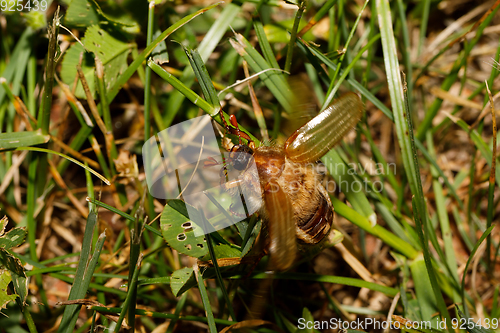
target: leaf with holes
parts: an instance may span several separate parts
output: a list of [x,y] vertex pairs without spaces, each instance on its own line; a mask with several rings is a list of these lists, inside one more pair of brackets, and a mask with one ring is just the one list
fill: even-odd
[[8,219],[5,215],[0,221],[0,248],[11,249],[11,248],[19,246],[23,243],[26,236],[26,231],[24,227],[17,227],[12,229],[6,233],[5,232],[6,227],[8,223]]
[[194,257],[201,257],[207,254],[208,250],[205,238],[206,235],[196,236],[193,230],[194,224],[189,218],[185,203],[180,200],[172,200],[165,206],[160,220],[163,237],[170,246],[181,253]]
[[2,269],[1,271],[0,269],[0,310],[6,308],[7,304],[12,301],[15,300],[18,295],[14,294],[9,294],[7,293],[8,287],[8,285],[11,281],[11,276],[9,271],[7,270]]
[[171,281],[170,283],[172,291],[175,297],[177,297],[194,286],[196,285],[196,280],[194,276],[193,268],[186,267],[178,270],[174,271],[171,276]]
[[19,294],[20,299],[23,304],[25,303],[28,291],[28,280],[23,266],[20,260],[9,253],[3,249],[0,248],[0,267],[5,268],[9,271],[12,281],[15,293]]
[[[5,234],[5,230],[8,223],[8,219],[5,215],[0,221],[0,266],[2,273],[5,268],[8,274],[9,275],[2,275],[2,279],[8,279],[7,285],[12,280],[14,291],[19,295],[23,304],[25,302],[27,294],[27,287],[28,283],[25,271],[20,260],[9,253],[5,249],[11,249],[12,247],[16,247],[22,244],[26,236],[26,232],[25,228],[15,227]],[[4,298],[1,292],[6,292],[3,288],[0,292],[0,298]],[[0,283],[4,282],[6,280],[2,280]]]
[[24,227],[16,227],[11,230],[4,235],[0,237],[0,247],[3,248],[10,249],[14,247],[20,246],[24,241],[26,236],[26,231]]
[[[107,91],[115,84],[117,78],[127,69],[127,57],[130,52],[132,45],[116,38],[109,33],[95,25],[88,28],[82,41],[87,51],[93,52],[95,56],[101,60],[104,66],[104,75]],[[89,53],[84,51],[83,47],[78,43],[74,43],[67,52],[62,63],[61,77],[65,83],[72,87],[77,73],[76,67],[80,62],[80,54],[83,53],[82,70],[84,73],[91,92],[95,99],[94,56]],[[74,95],[80,98],[85,98],[84,91],[79,81]]]

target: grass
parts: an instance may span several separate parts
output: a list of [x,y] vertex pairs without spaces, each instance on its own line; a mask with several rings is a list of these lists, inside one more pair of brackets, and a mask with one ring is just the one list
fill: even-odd
[[[376,323],[430,322],[433,332],[500,332],[499,192],[500,174],[496,120],[500,46],[496,26],[499,2],[401,1],[376,0],[368,3],[338,0],[293,2],[252,0],[227,3],[211,1],[163,2],[90,2],[81,0],[53,2],[45,13],[2,11],[0,56],[0,217],[8,216],[7,232],[0,233],[0,266],[9,291],[0,291],[2,310],[1,331],[14,332],[133,330],[151,332],[245,330],[255,332],[338,331],[333,327],[321,327],[321,321],[354,323],[370,319],[376,322],[356,329],[367,332],[382,331]],[[149,193],[145,175],[151,166],[142,162],[142,144],[156,134],[170,143],[161,150],[174,157],[177,142],[162,131],[172,125],[206,114],[220,124],[235,114],[240,129],[261,145],[271,140],[280,144],[298,127],[345,91],[359,92],[366,110],[355,130],[321,159],[328,171],[324,182],[335,210],[336,239],[322,249],[305,249],[289,271],[267,273],[269,258],[254,241],[268,232],[257,214],[206,237],[194,234],[190,223],[207,225],[204,215],[190,221],[183,201],[158,199]],[[211,223],[227,218],[226,212],[208,218]],[[303,319],[316,322],[317,327],[302,328]],[[6,294],[20,295],[13,302]]]

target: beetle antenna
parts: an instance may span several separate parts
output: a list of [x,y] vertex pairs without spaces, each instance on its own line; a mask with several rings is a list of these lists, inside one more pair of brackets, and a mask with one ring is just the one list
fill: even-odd
[[230,133],[230,128],[225,119],[223,115],[223,112],[221,108],[219,111],[219,115],[222,121],[224,128],[225,126],[226,131],[229,131]]
[[[228,176],[228,172],[226,162],[226,160],[223,154],[222,156],[222,160],[223,170],[225,181],[226,183],[229,179]],[[223,180],[221,177],[221,185],[223,185]]]

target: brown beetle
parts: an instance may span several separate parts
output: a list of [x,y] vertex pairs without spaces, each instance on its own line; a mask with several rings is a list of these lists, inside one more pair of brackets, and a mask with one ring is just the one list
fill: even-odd
[[[225,148],[230,152],[226,163],[231,167],[242,171],[243,177],[223,184],[228,189],[238,186],[245,187],[247,192],[253,192],[254,196],[263,198],[263,204],[258,211],[263,220],[269,236],[264,242],[264,247],[269,250],[272,270],[287,270],[295,260],[298,244],[315,245],[324,240],[329,233],[333,220],[333,208],[328,194],[321,183],[321,177],[315,166],[317,161],[338,143],[360,120],[363,110],[363,104],[356,93],[348,93],[335,100],[331,105],[293,133],[286,141],[284,146],[271,145],[257,147],[248,135],[239,129],[234,116],[230,118],[233,127],[229,126],[221,115],[224,126],[228,132],[238,136],[240,141],[236,146],[226,141]],[[250,162],[255,162],[256,168],[247,168]],[[242,144],[242,138],[247,140],[249,144]],[[246,202],[248,206],[253,202]]]

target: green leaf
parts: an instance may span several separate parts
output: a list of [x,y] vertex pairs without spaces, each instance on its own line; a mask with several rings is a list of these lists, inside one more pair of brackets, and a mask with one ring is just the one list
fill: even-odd
[[5,215],[0,221],[0,237],[4,235],[5,229],[8,223],[8,219]]
[[[288,43],[290,39],[290,32],[293,26],[294,18],[282,21],[279,22],[279,25],[275,24],[267,24],[263,27],[267,38],[270,43]],[[312,30],[310,30],[301,38],[306,41],[310,41],[314,39],[314,34],[313,36]],[[299,26],[299,31],[308,23],[304,20],[301,20]]]
[[326,166],[331,175],[334,177],[336,184],[339,184],[339,188],[346,196],[348,200],[356,211],[357,211],[362,215],[369,220],[372,225],[376,225],[376,215],[371,206],[362,188],[364,184],[353,176],[354,172],[342,159],[336,150],[337,149],[332,149],[321,159]]
[[197,284],[194,275],[193,269],[186,267],[175,271],[172,273],[170,283],[172,291],[175,297],[179,296],[192,287]]
[[[97,26],[93,25],[88,28],[82,41],[87,51],[93,52],[95,56],[101,60],[104,66],[104,74],[106,85],[106,89],[108,92],[116,82],[118,77],[127,69],[127,58],[132,46],[131,44],[122,41],[115,38],[110,34]],[[83,48],[79,43],[75,43],[67,52],[62,63],[61,76],[64,82],[71,87],[77,74],[76,67],[80,60],[80,54],[84,52],[82,64],[82,69],[92,94],[95,98],[94,59],[89,53],[85,52]],[[79,81],[74,95],[80,98],[86,98],[80,82]]]
[[189,219],[186,207],[184,202],[180,200],[170,200],[164,209],[160,221],[162,233],[165,240],[170,246],[181,253],[194,257],[201,257],[207,254],[208,252],[207,244],[204,235],[196,237],[193,229],[194,223]]
[[14,228],[8,232],[4,235],[0,236],[0,248],[9,249],[19,246],[24,242],[27,233],[24,227],[17,227],[19,228]]
[[50,138],[48,135],[44,135],[39,131],[25,131],[21,132],[0,133],[0,149],[9,149],[28,146],[32,146],[42,144],[48,142]]
[[[153,61],[159,65],[169,62],[169,56],[167,50],[166,42],[165,41],[161,41],[156,48],[152,51],[151,55],[153,59]],[[162,31],[158,29],[153,35],[153,39],[157,38],[161,35]]]
[[20,297],[20,301],[24,304],[27,296],[28,290],[28,280],[26,276],[24,268],[20,260],[13,256],[3,249],[0,249],[0,266],[6,268],[10,273],[12,281],[14,288],[14,292]]
[[[96,267],[105,239],[105,233],[102,233],[95,244],[94,251],[91,256],[92,241],[94,233],[94,229],[97,223],[97,214],[92,210],[87,217],[87,222],[83,238],[81,251],[78,265],[75,276],[68,298],[68,300],[84,299],[88,289]],[[81,304],[73,304],[69,305],[66,305],[58,331],[61,333],[66,332],[68,333],[73,331],[78,318],[81,307]]]
[[17,298],[19,296],[16,294],[7,294],[8,285],[11,281],[11,275],[9,271],[7,270],[0,270],[0,310],[6,308],[6,305]]
[[238,229],[240,230],[240,234],[245,237],[242,244],[241,257],[245,256],[252,248],[256,240],[260,233],[262,225],[262,219],[259,218],[254,224],[250,224],[248,227],[252,228],[250,229],[246,229],[244,233],[242,231],[239,227]]
[[31,27],[34,30],[38,30],[46,27],[47,26],[47,22],[45,12],[40,11],[36,11],[31,11],[25,12],[24,11],[23,16],[26,21],[27,25]]
[[119,79],[109,92],[108,95],[108,102],[111,102],[116,96],[118,92],[121,88],[135,72],[143,62],[158,45],[162,41],[169,36],[175,31],[196,17],[213,8],[219,5],[221,3],[215,3],[205,8],[201,9],[196,12],[185,17],[179,20],[169,27],[167,30],[163,31],[161,35],[146,47],[141,54],[134,59],[134,60]]
[[[232,246],[225,244],[222,244],[214,246],[215,257],[218,259],[225,258],[240,258],[242,253],[240,250]],[[211,256],[208,254],[199,260],[205,261],[212,260]]]
[[92,4],[92,3],[86,0],[72,0],[67,10],[65,17],[65,24],[69,27],[87,27],[99,23],[99,17],[96,10]]
[[233,47],[248,63],[251,69],[260,75],[259,76],[287,113],[293,110],[290,100],[291,95],[290,88],[283,74],[279,71],[273,70],[269,71],[269,69],[273,68],[255,48],[248,41],[242,34],[236,34],[234,38],[230,39],[230,41]]
[[[73,87],[73,83],[77,74],[76,66],[80,63],[80,56],[83,52],[83,56],[81,66],[90,90],[93,96],[95,96],[94,64],[94,59],[91,53],[85,52],[84,48],[78,43],[74,43],[65,54],[62,63],[61,74],[61,78],[69,87]],[[85,94],[80,80],[78,80],[77,86],[75,92],[75,97],[86,99]]]
[[122,73],[127,67],[126,59],[131,49],[132,45],[117,39],[104,30],[99,28],[99,26],[95,25],[88,28],[82,41],[87,49],[95,54],[102,62],[104,66],[105,80],[107,85],[106,89],[109,90],[114,84],[118,75]]
[[220,108],[220,103],[219,99],[205,65],[200,55],[197,50],[191,50],[186,48],[185,51],[191,65],[200,85],[202,89],[205,100],[210,104],[213,109],[212,113],[209,113],[213,116],[219,112]]
[[[314,322],[314,319],[310,311],[305,307],[303,308],[302,319],[303,317],[306,323],[310,322]],[[306,327],[302,329],[299,329],[295,332],[306,333],[312,333],[313,331],[313,327],[309,325],[309,327],[308,329],[306,324]]]
[[[140,32],[140,28],[137,22],[133,18],[131,14],[121,5],[125,4],[123,2],[109,1],[106,2],[91,0],[96,11],[100,15],[110,23],[115,26],[119,27],[126,32],[135,34]],[[146,4],[144,2],[144,8],[147,8]],[[135,8],[139,11],[141,9]]]

